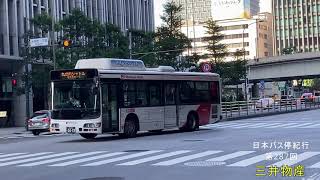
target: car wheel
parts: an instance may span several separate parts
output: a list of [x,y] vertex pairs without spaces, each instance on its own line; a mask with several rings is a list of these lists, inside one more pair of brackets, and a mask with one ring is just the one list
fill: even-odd
[[93,139],[98,135],[96,134],[84,134],[80,133],[80,137],[81,136],[86,139]]
[[38,136],[40,133],[40,131],[38,130],[33,130],[32,133],[34,136]]

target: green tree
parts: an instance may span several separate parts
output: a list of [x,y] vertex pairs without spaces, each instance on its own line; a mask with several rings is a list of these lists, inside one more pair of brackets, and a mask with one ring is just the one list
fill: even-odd
[[177,57],[182,54],[183,51],[191,46],[190,40],[182,33],[180,29],[182,25],[181,17],[180,14],[182,10],[182,6],[176,4],[172,1],[165,4],[164,7],[164,13],[161,17],[164,23],[161,27],[157,28],[155,39],[155,49],[159,52],[157,56],[158,64],[162,65],[166,65],[174,67],[177,71],[183,69],[182,65],[177,61]]
[[209,57],[212,57],[214,61],[215,62],[219,61],[226,57],[228,54],[227,47],[226,45],[221,43],[221,39],[222,41],[224,37],[221,33],[222,28],[218,25],[217,26],[216,22],[211,19],[210,19],[205,23],[206,33],[208,36],[204,38],[204,42],[205,41],[208,43],[207,50],[210,52]]

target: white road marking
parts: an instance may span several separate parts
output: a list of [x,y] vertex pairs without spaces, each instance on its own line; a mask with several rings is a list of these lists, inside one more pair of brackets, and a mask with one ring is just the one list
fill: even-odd
[[315,124],[303,127],[304,128],[315,128],[319,126],[320,126],[320,123],[316,123],[318,124]]
[[185,162],[189,160],[190,160],[203,157],[215,154],[222,152],[223,151],[206,151],[204,152],[195,154],[182,157],[166,161],[160,162],[152,165],[157,166],[168,166],[180,163]]
[[46,154],[50,154],[53,152],[41,152],[43,153],[39,153],[24,155],[20,156],[12,157],[1,159],[0,158],[0,162],[13,160],[27,158],[31,157],[44,155]]
[[125,163],[119,164],[117,165],[127,165],[125,166],[135,165],[143,163],[152,161],[165,158],[174,156],[190,152],[189,150],[183,150],[179,151],[176,151],[163,154],[149,157],[137,160],[131,161]]
[[108,152],[106,151],[96,151],[94,152],[90,152],[81,154],[73,155],[65,157],[58,158],[52,159],[36,162],[26,164],[18,165],[20,166],[24,166],[28,167],[35,166],[39,165],[52,163],[60,161],[68,160],[70,159],[79,158],[87,156],[99,154]]
[[290,166],[300,162],[304,160],[308,159],[312,157],[320,154],[320,152],[305,152],[301,154],[298,154],[298,156],[296,160],[293,160],[289,158],[273,164],[269,166],[275,166],[280,167],[284,165],[286,165]]
[[[239,167],[245,167],[262,161],[265,161],[267,156],[267,152],[266,154],[262,154],[251,158],[240,161],[232,164],[226,166]],[[270,153],[274,156],[277,156],[284,153],[285,152],[277,151],[275,151],[273,152]]]
[[76,152],[64,152],[66,153],[61,153],[49,155],[47,155],[39,157],[32,158],[20,160],[12,161],[5,163],[0,163],[0,167],[5,166],[11,165],[24,163],[27,162],[35,161],[45,159],[55,158],[56,157],[68,155],[78,153]]
[[284,127],[285,128],[292,128],[301,127],[306,125],[310,125],[314,123],[303,123],[301,124],[300,124],[292,126]]
[[[0,158],[4,158],[4,157],[17,156],[17,155],[23,155],[27,153],[11,153],[11,154],[3,154],[3,155],[0,155]],[[1,159],[0,159],[1,160]]]
[[97,166],[110,163],[123,160],[134,158],[147,155],[157,153],[163,151],[161,150],[156,150],[152,151],[148,151],[134,154],[129,155],[116,158],[104,160],[83,165],[81,166]]
[[222,156],[217,157],[210,159],[206,160],[209,161],[224,161],[235,158],[246,155],[256,152],[254,151],[239,151],[234,153],[233,153]]
[[296,123],[288,123],[284,122],[279,125],[268,127],[265,128],[275,128],[284,127],[294,125],[300,124],[295,122]]

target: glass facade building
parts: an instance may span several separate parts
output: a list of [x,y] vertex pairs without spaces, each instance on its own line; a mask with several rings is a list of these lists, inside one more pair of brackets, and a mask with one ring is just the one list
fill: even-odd
[[320,17],[320,0],[273,0],[272,4],[274,19],[273,29],[274,37],[274,52],[278,55],[282,54],[283,49],[288,48],[293,48],[294,51],[299,52],[310,52],[319,51]]

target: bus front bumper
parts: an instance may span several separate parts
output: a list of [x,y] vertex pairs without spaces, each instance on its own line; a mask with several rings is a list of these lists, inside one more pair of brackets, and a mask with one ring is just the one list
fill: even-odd
[[73,134],[86,133],[101,134],[102,132],[102,125],[101,121],[97,120],[78,120],[80,121],[74,120],[70,121],[62,120],[53,120],[51,121],[50,132],[57,133],[64,133]]

